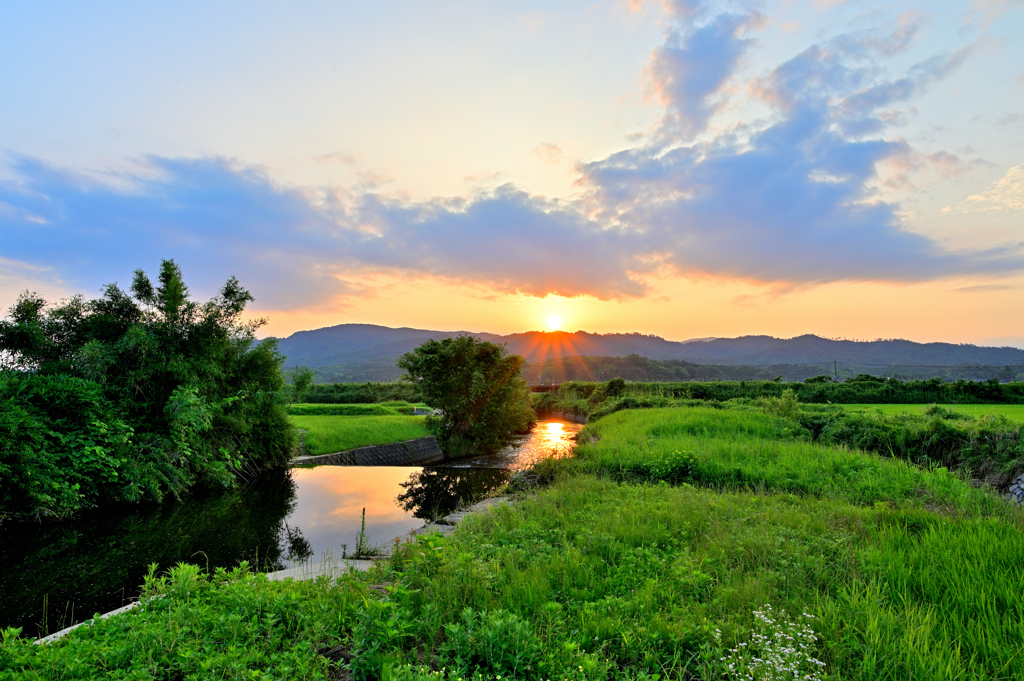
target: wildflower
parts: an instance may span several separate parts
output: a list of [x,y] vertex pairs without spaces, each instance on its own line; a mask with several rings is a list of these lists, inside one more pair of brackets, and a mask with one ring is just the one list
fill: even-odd
[[[760,609],[755,611],[755,628],[750,641],[741,643],[729,650],[729,656],[720,658],[720,662],[726,663],[727,673],[731,678],[754,679],[761,681],[772,681],[785,678],[821,681],[814,666],[820,670],[826,664],[810,656],[806,649],[817,640],[812,629],[806,623],[802,626],[788,620],[784,610],[776,615],[769,604]],[[750,647],[751,656],[746,661],[739,651]],[[817,619],[806,613],[802,614],[806,619]],[[805,668],[809,673],[800,675]]]

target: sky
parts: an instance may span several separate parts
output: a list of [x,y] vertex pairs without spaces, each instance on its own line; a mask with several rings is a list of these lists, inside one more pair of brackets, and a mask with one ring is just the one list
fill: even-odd
[[547,329],[650,333],[674,340],[759,334],[787,337],[808,333],[847,339],[902,339],[1024,346],[1024,0],[942,2],[611,0],[607,2],[321,1],[24,3],[0,0],[0,308],[6,309],[27,289],[54,301],[78,294],[95,298],[106,283],[127,287],[136,268],[155,275],[163,258],[177,261],[194,296],[206,300],[233,275],[256,297],[249,311],[270,321],[259,333],[278,336],[344,322],[505,333]]

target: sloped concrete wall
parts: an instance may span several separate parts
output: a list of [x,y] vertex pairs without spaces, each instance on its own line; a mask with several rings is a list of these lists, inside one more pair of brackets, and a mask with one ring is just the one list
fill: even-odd
[[319,456],[304,456],[293,459],[291,465],[341,465],[388,466],[427,465],[441,461],[444,456],[435,438],[431,436],[393,444],[365,447]]

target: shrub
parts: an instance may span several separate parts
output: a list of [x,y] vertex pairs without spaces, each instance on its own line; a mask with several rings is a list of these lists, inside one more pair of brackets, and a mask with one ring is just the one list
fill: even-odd
[[440,340],[429,340],[398,359],[397,365],[406,371],[409,380],[418,386],[427,404],[438,412],[427,417],[427,425],[435,434],[446,453],[457,456],[477,451],[495,451],[508,442],[514,435],[528,431],[537,418],[531,407],[531,394],[525,382],[518,374],[524,359],[516,355],[507,356],[503,347],[468,336]]
[[[273,342],[257,342],[254,333],[264,320],[242,322],[241,315],[252,296],[231,277],[216,298],[202,304],[191,300],[177,264],[164,260],[156,286],[141,270],[136,271],[129,295],[113,284],[106,286],[102,297],[88,302],[80,295],[52,307],[36,294],[23,293],[0,324],[0,356],[6,363],[0,384],[5,416],[0,427],[0,465],[7,469],[0,511],[65,514],[102,501],[129,501],[180,494],[196,483],[229,485],[240,471],[286,463],[295,441],[281,398],[284,385],[280,370],[283,359]],[[51,470],[41,483],[28,483],[27,467]],[[22,454],[34,448],[40,450],[39,463]]]

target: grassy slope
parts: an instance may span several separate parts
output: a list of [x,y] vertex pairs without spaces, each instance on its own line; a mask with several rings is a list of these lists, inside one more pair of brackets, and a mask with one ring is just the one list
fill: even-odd
[[315,455],[332,453],[364,446],[388,444],[428,436],[424,417],[404,416],[293,416],[288,417],[299,428],[305,430],[305,449],[308,454]]
[[[11,678],[35,668],[42,678],[64,678],[58,660],[73,661],[78,670],[134,669],[123,677],[223,678],[258,668],[269,678],[315,678],[324,667],[315,651],[343,645],[356,678],[429,678],[621,678],[729,678],[723,656],[739,643],[750,642],[755,610],[768,603],[791,614],[810,613],[818,640],[808,651],[826,664],[823,679],[1021,679],[1024,642],[1024,514],[943,471],[922,471],[901,461],[803,443],[789,438],[787,422],[757,413],[694,408],[619,412],[587,427],[598,439],[581,446],[575,459],[546,463],[542,471],[553,483],[515,505],[466,520],[452,539],[423,538],[369,577],[346,577],[337,592],[266,584],[252,577],[254,597],[227,578],[190,590],[177,587],[180,576],[155,591],[169,595],[126,621],[45,649],[9,642],[0,653],[0,678],[7,653]],[[394,585],[363,601],[367,583]],[[112,655],[110,649],[157,650],[134,657]],[[423,661],[444,672],[417,671]],[[666,485],[684,476],[690,483]]]
[[[950,405],[939,405],[947,409],[972,416],[1003,415],[1011,419],[1024,421],[1024,405],[1018,404],[952,404]],[[838,406],[850,411],[868,411],[879,410],[888,415],[907,413],[918,415],[923,415],[926,409],[932,405],[920,404],[842,404]]]

